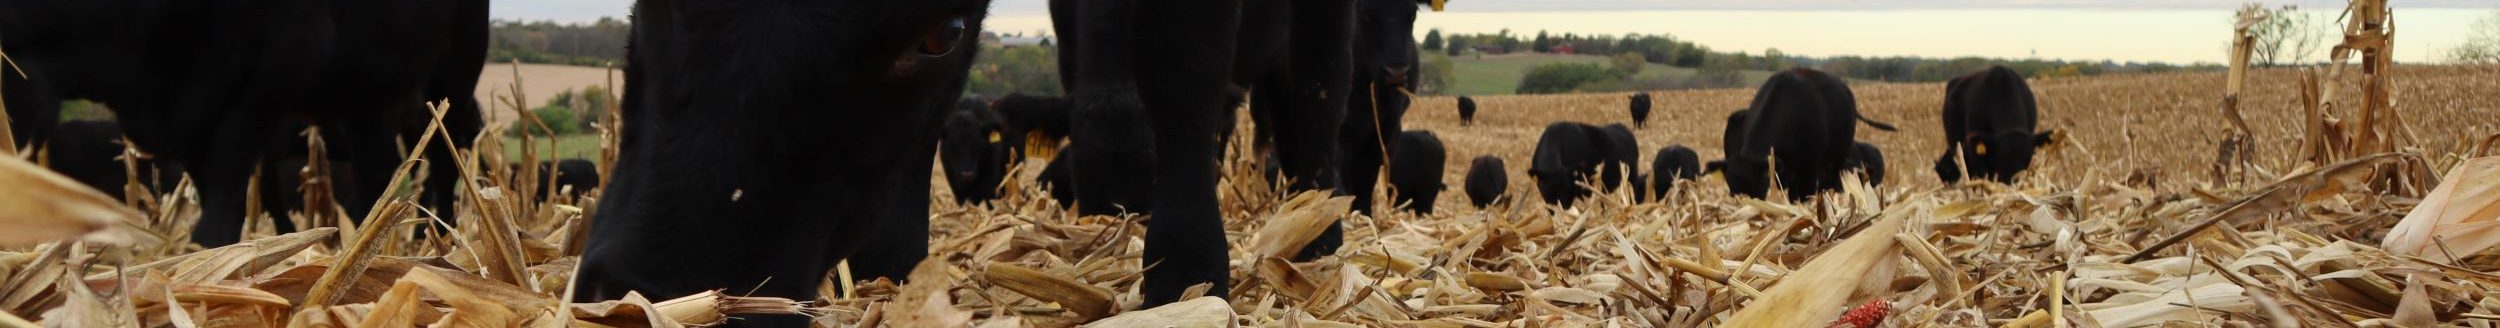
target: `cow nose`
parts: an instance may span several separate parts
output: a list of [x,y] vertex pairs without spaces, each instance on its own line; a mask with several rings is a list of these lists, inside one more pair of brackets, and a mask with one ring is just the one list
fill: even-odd
[[1405,85],[1408,77],[1408,67],[1402,66],[1384,66],[1385,80],[1396,85]]

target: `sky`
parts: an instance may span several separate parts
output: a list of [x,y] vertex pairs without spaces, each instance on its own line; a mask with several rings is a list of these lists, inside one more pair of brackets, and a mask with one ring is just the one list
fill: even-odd
[[[1723,51],[1744,51],[1757,54],[1774,47],[1791,54],[1817,57],[1838,55],[1955,57],[1962,56],[2088,60],[2191,62],[2222,62],[2230,30],[2229,17],[2242,1],[2224,0],[1536,0],[1451,0],[1445,12],[1420,14],[1416,32],[1437,28],[1454,33],[1492,33],[1506,28],[1527,37],[1542,29],[1555,34],[1669,34]],[[2473,20],[2500,10],[2500,2],[2485,0],[2391,0],[2397,15],[2399,61],[2429,61],[2464,39]],[[588,21],[604,16],[622,17],[630,10],[631,0],[506,0],[493,2],[490,15],[502,19]],[[997,32],[1047,32],[1049,25],[1045,0],[996,0],[986,30]],[[2345,2],[2337,0],[2285,0],[2266,3],[2299,5],[2308,14],[2333,19]]]

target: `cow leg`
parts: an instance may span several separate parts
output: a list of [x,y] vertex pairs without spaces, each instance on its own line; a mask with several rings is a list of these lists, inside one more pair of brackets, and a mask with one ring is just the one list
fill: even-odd
[[231,245],[240,241],[244,230],[246,197],[252,172],[265,149],[270,131],[264,121],[233,114],[223,120],[203,151],[184,156],[185,166],[190,169],[201,205],[201,215],[191,235],[193,241],[209,248]]
[[[1312,183],[1300,184],[1293,191],[1335,188],[1338,194],[1355,195],[1354,207],[1358,213],[1368,213],[1380,163],[1379,135],[1347,136],[1347,124],[1372,126],[1372,108],[1366,100],[1362,111],[1349,110],[1349,102],[1359,91],[1351,85],[1355,71],[1352,51],[1355,1],[1325,0],[1297,0],[1292,5],[1293,19],[1288,28],[1292,36],[1290,76],[1286,86],[1277,90],[1290,92],[1286,111],[1292,117],[1278,141],[1282,145],[1307,149],[1283,149],[1278,152],[1289,173],[1309,177]],[[1342,241],[1342,225],[1333,223],[1293,258],[1306,261],[1333,254]],[[1375,145],[1370,148],[1352,149],[1340,140],[1358,139],[1357,144]],[[1351,118],[1357,113],[1365,115],[1362,119]]]
[[1216,195],[1217,165],[1220,148],[1216,141],[1223,102],[1235,49],[1232,41],[1241,4],[1236,1],[1172,1],[1144,0],[1135,2],[1139,23],[1135,40],[1157,40],[1157,47],[1137,47],[1136,65],[1154,69],[1140,69],[1136,95],[1152,112],[1159,170],[1155,179],[1162,194],[1156,197],[1154,218],[1148,222],[1144,259],[1153,268],[1145,275],[1143,291],[1147,307],[1198,296],[1180,294],[1194,284],[1211,284],[1208,294],[1220,297],[1229,287],[1229,255]]

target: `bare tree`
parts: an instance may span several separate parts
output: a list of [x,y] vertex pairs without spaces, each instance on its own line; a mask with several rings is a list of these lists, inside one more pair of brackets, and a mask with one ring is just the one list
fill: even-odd
[[2451,50],[2450,60],[2462,63],[2487,64],[2500,64],[2500,10],[2496,10],[2478,19],[2469,28],[2469,33],[2466,40],[2462,44]]
[[[2259,66],[2301,65],[2314,62],[2327,42],[2327,29],[2334,27],[2332,22],[2320,15],[2301,12],[2296,5],[2286,5],[2276,8],[2269,9],[2255,3],[2245,5],[2244,10],[2254,10],[2260,14],[2259,19],[2248,31],[2256,39],[2250,50],[2253,63]],[[2234,21],[2239,19],[2235,14]]]

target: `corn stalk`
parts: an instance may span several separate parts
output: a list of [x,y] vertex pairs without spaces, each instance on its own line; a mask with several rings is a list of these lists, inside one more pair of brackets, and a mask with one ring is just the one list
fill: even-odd
[[2238,106],[2248,73],[2250,61],[2256,41],[2256,35],[2251,32],[2251,28],[2272,18],[2270,13],[2253,2],[2241,9],[2234,24],[2232,48],[2224,98],[2221,104],[2223,114],[2234,127],[2234,132],[2222,142],[2213,170],[2213,178],[2220,183],[2235,183],[2242,172],[2246,172],[2252,134]]
[[[2414,138],[2402,130],[2402,120],[2393,107],[2391,96],[2393,69],[2394,22],[2385,0],[2352,0],[2345,13],[2348,17],[2341,43],[2332,48],[2327,78],[2319,82],[2323,88],[2314,107],[2319,108],[2310,115],[2310,139],[2306,143],[2311,149],[2309,161],[2315,165],[2330,162],[2350,154],[2372,154],[2390,151]],[[2342,137],[2328,135],[2332,128],[2324,118],[2343,106],[2336,96],[2339,81],[2350,67],[2348,60],[2360,55],[2360,72],[2363,76],[2361,101],[2356,116],[2357,124],[2350,127],[2349,143],[2338,149],[2328,149],[2325,138]]]

